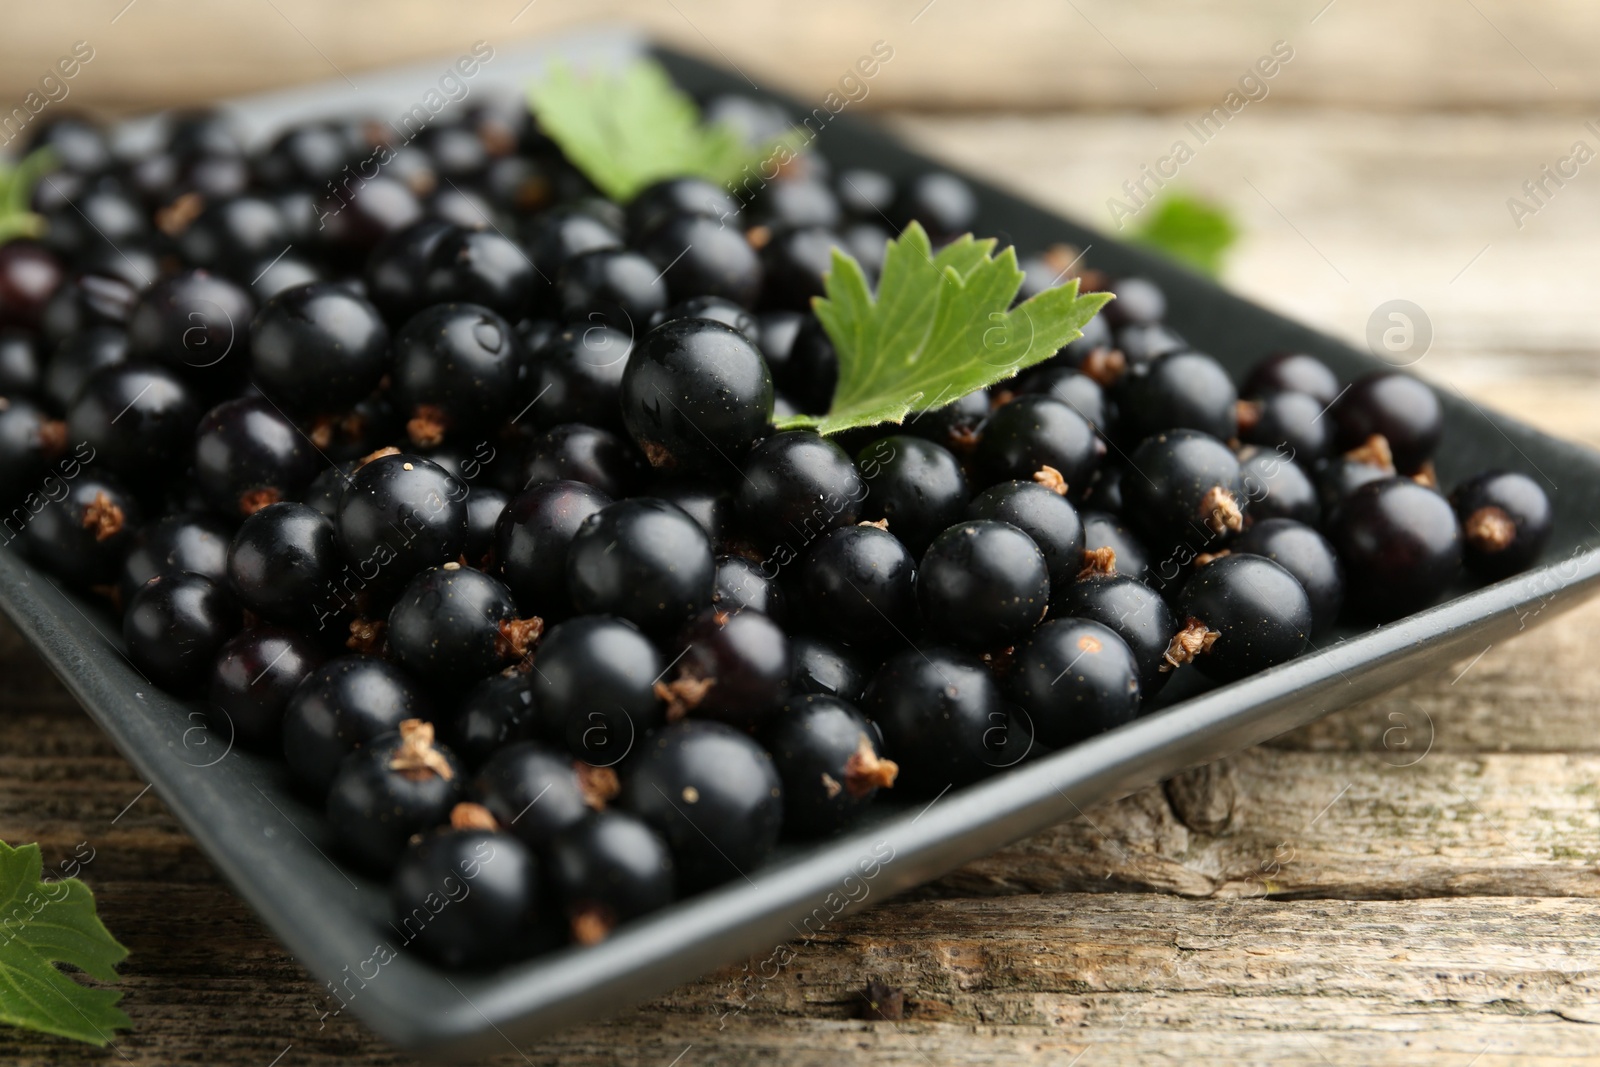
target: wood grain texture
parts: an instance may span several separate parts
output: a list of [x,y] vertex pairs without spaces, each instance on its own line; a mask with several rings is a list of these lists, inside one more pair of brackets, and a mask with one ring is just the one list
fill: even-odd
[[492,0],[445,5],[426,0],[274,0],[266,4],[210,4],[189,0],[96,0],[81,5],[32,5],[20,11],[0,44],[0,97],[7,111],[76,40],[89,41],[97,55],[71,89],[81,104],[130,109],[346,76],[358,84],[363,70],[402,60],[454,54],[479,38],[496,45],[600,21],[628,22],[693,53],[740,66],[754,80],[820,99],[878,39],[896,52],[862,104],[871,108],[1047,110],[1149,108],[1218,103],[1276,42],[1287,42],[1295,56],[1268,87],[1276,99],[1392,110],[1423,108],[1561,111],[1590,118],[1600,97],[1600,72],[1592,61],[1592,42],[1600,37],[1600,9],[1578,0],[1519,5],[1506,0],[1429,0],[1405,5],[1319,0],[1227,2],[1223,0],[1021,0],[1000,6],[952,0],[817,0],[801,5],[774,0],[593,0],[585,4]]

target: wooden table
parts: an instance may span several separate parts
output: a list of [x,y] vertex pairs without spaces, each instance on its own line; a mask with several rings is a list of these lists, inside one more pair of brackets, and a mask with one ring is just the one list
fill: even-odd
[[[1595,1062],[1600,1009],[1600,710],[1599,603],[1393,693],[1163,787],[1153,787],[969,866],[923,892],[839,923],[768,983],[741,991],[734,967],[615,1017],[497,1057],[494,1064],[1093,1064],[1216,1061],[1244,1064]],[[1593,6],[1562,0],[1529,26],[1487,0],[1454,10],[1327,11],[1282,15],[1273,5],[1082,4],[1078,15],[1028,0],[1052,31],[1000,42],[982,6],[946,1],[911,26],[898,6],[820,3],[816,23],[794,38],[773,31],[770,4],[610,4],[704,50],[754,48],[795,88],[825,84],[847,41],[888,36],[873,21],[893,18],[903,64],[872,102],[921,107],[986,105],[992,112],[893,112],[888,118],[913,141],[1094,224],[1106,225],[1105,200],[1276,37],[1292,35],[1304,62],[1185,168],[1184,183],[1229,204],[1246,231],[1226,278],[1237,291],[1358,342],[1376,305],[1403,296],[1428,310],[1436,337],[1418,372],[1557,433],[1600,445],[1600,322],[1592,300],[1600,249],[1600,173],[1585,172],[1518,230],[1504,205],[1524,180],[1582,136],[1600,91],[1581,28],[1595,23]],[[0,1063],[405,1064],[336,1006],[241,906],[152,793],[9,630],[0,630],[0,840],[41,842],[50,864],[86,841],[96,854],[85,870],[109,926],[131,949],[122,985],[135,1027],[106,1052],[0,1029]],[[242,86],[278,77],[282,61],[296,78],[326,74],[309,40],[342,66],[439,51],[438,6],[399,1],[388,52],[340,21],[357,13],[285,0],[250,28],[253,65],[223,46],[200,49],[178,5],[142,5],[98,35],[104,84],[81,83],[85,100],[198,98],[195,85]],[[11,72],[80,35],[57,8],[0,47]],[[905,991],[900,1022],[862,1020],[861,993],[870,978]],[[484,36],[520,3],[470,9],[458,34]],[[567,19],[574,10],[539,4],[515,29]],[[148,17],[138,61],[115,36]]]

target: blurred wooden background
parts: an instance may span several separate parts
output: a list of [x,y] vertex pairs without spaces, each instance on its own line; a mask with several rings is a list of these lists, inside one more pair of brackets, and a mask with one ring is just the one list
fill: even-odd
[[[875,39],[896,49],[861,105],[921,147],[1099,227],[1110,226],[1105,204],[1281,39],[1296,53],[1268,87],[1184,168],[1178,184],[1227,205],[1244,231],[1223,278],[1231,288],[1359,344],[1377,305],[1402,297],[1425,309],[1436,339],[1416,371],[1554,432],[1600,446],[1600,162],[1581,169],[1517,227],[1506,201],[1581,141],[1600,151],[1599,5],[1571,0],[1420,0],[1404,5],[1363,0],[1024,0],[1010,4],[964,0],[595,0],[496,0],[492,3],[98,0],[16,10],[0,40],[0,109],[8,111],[74,41],[89,41],[96,55],[71,84],[70,105],[125,111],[348,75],[373,67],[605,20],[626,21],[803,98],[821,96]],[[509,1050],[495,1063],[844,1064],[1237,1062],[1262,1064],[1596,1062],[1592,1032],[1600,1017],[1600,815],[1594,641],[1600,606],[1592,606],[1374,704],[1338,715],[1213,770],[1137,794],[965,869],[914,901],[871,910],[810,947],[725,1027],[733,970],[536,1047]],[[110,925],[130,946],[126,1007],[138,1027],[103,1054],[0,1030],[0,1060],[18,1063],[401,1063],[347,1016],[324,1018],[317,988],[234,900],[153,795],[122,811],[143,785],[13,637],[0,631],[0,840],[44,842],[47,863],[88,839],[100,852],[89,874]],[[859,990],[875,975],[904,989],[910,1010],[897,1024],[859,1020]]]

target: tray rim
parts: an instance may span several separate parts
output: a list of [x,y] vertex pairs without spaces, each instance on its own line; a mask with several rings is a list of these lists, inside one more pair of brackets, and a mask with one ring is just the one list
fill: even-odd
[[[1468,641],[1521,629],[1533,604],[1537,624],[1600,591],[1600,547],[1591,547],[1233,684],[1165,708],[1121,728],[962,790],[754,873],[766,887],[734,883],[675,905],[591,948],[559,950],[487,975],[449,975],[403,956],[393,964],[397,979],[377,988],[401,993],[351,998],[351,1010],[383,1038],[410,1051],[436,1056],[484,1054],[618,1008],[765,948],[793,941],[793,920],[826,906],[830,919],[929,880],[969,860],[1192,765],[1219,758],[1390,687],[1419,661],[1467,653]],[[277,938],[318,978],[335,979],[351,964],[335,917],[296,913],[293,862],[282,871],[260,869],[250,814],[210,808],[222,796],[212,776],[182,771],[208,768],[173,753],[174,739],[146,734],[102,702],[125,703],[130,685],[139,700],[139,679],[127,664],[86,640],[63,605],[82,611],[53,581],[8,550],[0,552],[0,607],[134,766]],[[627,29],[590,29],[503,51],[538,63],[573,50],[602,57],[641,52],[646,38]],[[1490,420],[1596,465],[1600,455],[1497,414]],[[236,769],[292,825],[263,786],[277,787],[271,767],[232,752]],[[229,110],[327,91],[344,83],[331,81],[224,103]],[[1332,701],[1296,701],[1311,682],[1325,683],[1342,674],[1347,684]],[[886,844],[893,854],[867,879],[859,862]],[[1015,203],[1025,199],[966,174],[983,192]],[[386,71],[396,75],[432,70],[438,64],[421,62]],[[1305,334],[1314,331],[1252,304],[1256,311]],[[318,861],[314,839],[295,847],[301,860]],[[1153,274],[1189,273],[1151,260]],[[867,884],[868,894],[855,899],[848,878]],[[675,65],[700,63],[656,49]],[[838,912],[827,900],[844,888]],[[452,988],[460,1004],[437,999]]]

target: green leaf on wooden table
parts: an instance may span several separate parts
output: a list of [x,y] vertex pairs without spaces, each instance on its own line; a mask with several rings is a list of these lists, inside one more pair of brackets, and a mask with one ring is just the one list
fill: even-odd
[[763,146],[748,144],[734,127],[725,123],[703,124],[696,102],[676,87],[664,67],[650,60],[638,60],[619,71],[603,71],[579,75],[564,64],[555,64],[545,77],[529,86],[529,102],[541,129],[557,143],[568,160],[609,197],[625,203],[650,184],[668,177],[699,176],[720,184],[734,181],[747,169],[789,150],[782,141]]
[[122,993],[79,984],[54,965],[66,963],[101,981],[110,982],[118,979],[115,966],[127,956],[127,949],[116,941],[98,918],[91,889],[78,879],[41,881],[42,856],[36,843],[14,849],[0,842],[0,1023],[106,1046],[115,1030],[133,1025],[116,1005]]
[[38,237],[43,233],[45,225],[43,218],[30,210],[31,195],[34,187],[43,175],[55,169],[58,164],[54,153],[49,148],[41,148],[31,153],[16,164],[0,164],[0,243],[19,237]]
[[827,415],[795,415],[776,420],[780,429],[812,427],[825,434],[878,423],[902,421],[908,413],[941,407],[979,388],[990,386],[1044,360],[1081,335],[1081,329],[1112,296],[1104,293],[1078,295],[1078,279],[1038,294],[1018,306],[1011,306],[1024,278],[1011,246],[994,255],[995,240],[963,236],[934,254],[925,231],[915,221],[888,247],[875,297],[857,260],[835,248],[831,268],[824,280],[826,296],[814,299],[813,308],[838,354],[839,380]]
[[1187,194],[1174,192],[1157,204],[1148,219],[1132,236],[1135,241],[1161,251],[1212,276],[1219,274],[1224,255],[1237,239],[1239,230],[1221,205]]

